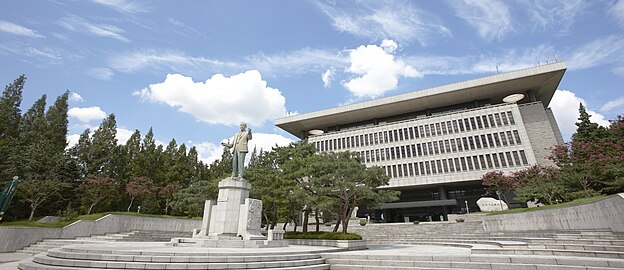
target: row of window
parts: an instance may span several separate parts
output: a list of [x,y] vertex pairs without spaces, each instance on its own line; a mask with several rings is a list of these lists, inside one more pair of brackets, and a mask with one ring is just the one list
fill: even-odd
[[423,175],[431,175],[482,170],[497,169],[518,166],[524,166],[529,165],[524,149],[517,151],[510,151],[497,153],[469,156],[410,163],[382,166],[389,177],[394,178],[411,177]]
[[360,155],[365,163],[408,158],[428,156],[466,151],[510,146],[521,145],[522,142],[518,130],[502,132],[456,138],[429,142],[410,144],[407,145],[360,151]]
[[493,128],[511,125],[515,125],[515,121],[511,111],[496,113],[449,121],[444,121],[436,123],[420,125],[411,127],[401,128],[387,131],[370,133],[339,138],[323,140],[317,143],[317,148],[321,151],[330,151],[375,145],[397,141],[410,140],[417,138],[426,138],[441,135],[454,134],[466,131],[476,130],[486,128]]

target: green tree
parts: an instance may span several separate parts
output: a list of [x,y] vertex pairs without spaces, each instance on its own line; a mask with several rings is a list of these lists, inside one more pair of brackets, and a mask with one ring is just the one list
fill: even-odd
[[72,186],[68,183],[51,180],[26,180],[21,182],[18,186],[17,192],[20,196],[20,198],[26,202],[30,209],[30,213],[28,221],[31,222],[35,214],[35,213],[41,204],[49,200],[51,197],[58,196],[66,189]]
[[86,129],[81,134],[78,141],[76,145],[69,149],[70,154],[80,169],[80,174],[82,178],[87,176],[90,171],[92,170],[90,166],[92,165],[93,159],[91,155],[92,151],[91,149],[92,145],[90,134],[90,129]]
[[578,127],[576,131],[572,136],[572,141],[578,141],[576,142],[586,141],[590,141],[594,142],[600,140],[606,136],[606,129],[596,123],[591,122],[590,117],[582,103],[579,103],[579,116],[578,121],[574,124]]
[[517,198],[523,201],[537,200],[539,202],[546,204],[552,204],[558,201],[561,201],[565,193],[565,189],[561,183],[561,173],[556,167],[535,165],[530,167],[513,173],[512,178],[516,179],[515,181],[519,182],[521,186],[516,191]]
[[0,99],[0,140],[9,137],[17,138],[19,135],[19,127],[21,116],[21,111],[20,107],[22,99],[22,92],[26,79],[25,75],[22,75],[15,79],[13,83],[6,86]]
[[129,213],[135,199],[140,200],[156,192],[156,187],[152,179],[145,177],[136,177],[131,180],[125,185],[125,189],[126,193],[131,197],[127,210]]
[[100,177],[94,178],[87,179],[82,182],[78,188],[78,194],[79,194],[82,207],[87,210],[85,214],[91,214],[95,206],[110,203],[115,196],[116,196],[118,192],[119,186],[118,182],[114,179],[106,177]]
[[66,138],[68,130],[68,101],[69,91],[67,91],[57,98],[55,102],[47,111],[45,116],[47,127],[44,137],[51,143],[53,152],[56,153],[63,153],[67,145]]
[[116,120],[114,114],[111,114],[103,120],[99,127],[94,133],[91,140],[91,145],[89,148],[89,156],[91,159],[91,164],[87,164],[88,171],[87,175],[90,177],[110,177],[114,175],[114,165],[113,161],[116,147],[117,147],[116,131]]

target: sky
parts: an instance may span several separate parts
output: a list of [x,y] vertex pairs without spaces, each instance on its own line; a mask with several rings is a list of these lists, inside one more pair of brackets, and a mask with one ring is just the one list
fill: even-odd
[[0,14],[0,83],[7,86],[22,73],[28,77],[21,109],[25,111],[45,93],[50,104],[65,91],[70,90],[68,142],[71,146],[86,128],[95,129],[108,114],[114,113],[117,119],[119,144],[123,144],[136,129],[144,136],[151,126],[158,142],[165,145],[172,139],[196,147],[202,160],[210,162],[221,156],[219,143],[233,136],[242,120],[247,122],[254,135],[251,145],[268,150],[271,146],[287,144],[297,138],[274,126],[274,119],[438,86],[564,60],[568,68],[550,105],[565,139],[574,132],[580,102],[586,106],[594,121],[604,126],[624,109],[624,0],[577,1],[573,0],[537,0],[359,1],[219,0],[203,1],[88,0],[23,0],[4,3]]

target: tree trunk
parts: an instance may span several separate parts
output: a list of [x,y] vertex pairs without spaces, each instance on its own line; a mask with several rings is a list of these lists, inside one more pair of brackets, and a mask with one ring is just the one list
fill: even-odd
[[302,231],[304,232],[308,232],[309,215],[309,211],[310,212],[308,207],[306,207],[306,210],[304,212],[304,218],[302,226]]
[[87,215],[91,214],[91,212],[93,208],[95,205],[96,204],[91,204],[88,210]]
[[34,215],[36,208],[36,207],[32,208],[31,209],[30,215],[28,221],[29,222],[31,222],[34,216]]
[[320,225],[319,210],[317,209],[315,209],[315,216],[316,226],[315,231],[318,232],[320,231]]
[[332,232],[337,232],[341,222],[341,218],[339,218],[336,223],[335,227],[333,228]]
[[134,200],[134,196],[132,196],[131,199],[130,203],[127,209],[127,213],[128,211],[129,213]]
[[351,213],[353,210],[353,208],[348,208],[344,214],[343,219],[343,221],[342,232],[346,234],[351,214]]
[[165,216],[166,214],[167,216],[169,207],[170,203],[170,200],[168,199],[166,199],[165,204],[165,210],[164,208],[165,212]]
[[271,229],[274,229],[277,224],[277,207],[275,204],[273,207],[273,214],[271,226]]

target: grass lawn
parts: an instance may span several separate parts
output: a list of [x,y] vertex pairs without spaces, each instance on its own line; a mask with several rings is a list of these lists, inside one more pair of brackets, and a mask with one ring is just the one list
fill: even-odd
[[[102,213],[98,213],[87,215],[82,215],[77,217],[77,218],[65,221],[53,222],[37,222],[35,221],[43,217],[35,217],[31,223],[26,220],[19,220],[7,222],[0,222],[0,227],[31,227],[54,228],[61,228],[79,220],[96,220],[106,215],[111,214],[137,216],[145,217],[166,218],[189,219],[189,217],[183,216],[158,215],[144,214],[139,214],[132,212],[106,212]],[[194,219],[201,219],[201,217],[195,217]]]
[[508,214],[513,213],[517,213],[533,211],[537,211],[549,209],[560,208],[578,205],[588,203],[594,202],[608,197],[607,195],[602,195],[593,197],[577,199],[572,201],[558,204],[549,205],[545,205],[540,207],[528,208],[519,208],[511,209],[503,211],[498,211],[487,213],[490,215]]

